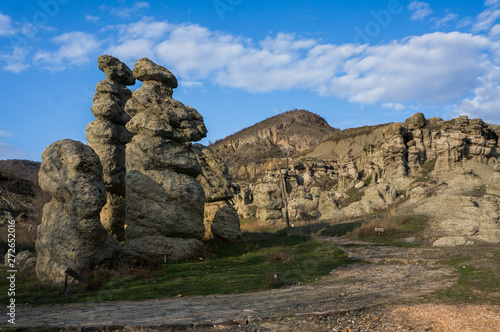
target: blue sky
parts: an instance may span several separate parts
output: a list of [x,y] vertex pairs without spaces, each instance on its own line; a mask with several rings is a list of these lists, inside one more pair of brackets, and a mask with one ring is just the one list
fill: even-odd
[[68,138],[85,142],[85,128],[94,118],[90,111],[95,86],[105,76],[97,67],[97,57],[102,54],[114,55],[132,67],[137,59],[147,57],[171,70],[180,81],[173,97],[197,109],[203,116],[209,132],[203,143],[217,140],[264,119],[294,108],[310,110],[322,116],[334,127],[345,128],[404,120],[413,113],[422,112],[428,117],[437,116],[448,119],[464,114],[500,125],[500,23],[500,0],[473,1],[467,0],[443,1],[364,0],[296,1],[227,0],[144,1],[3,0],[0,4],[0,87],[2,104],[0,126],[0,159],[22,158],[40,161],[43,149],[56,140]]

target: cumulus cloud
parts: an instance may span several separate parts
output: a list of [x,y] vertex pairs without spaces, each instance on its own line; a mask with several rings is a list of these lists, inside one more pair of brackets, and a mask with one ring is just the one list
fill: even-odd
[[94,53],[100,45],[100,43],[95,36],[87,33],[75,31],[73,32],[65,33],[56,37],[52,40],[54,44],[59,45],[59,48],[55,51],[49,51],[41,50],[36,53],[34,57],[35,63],[38,63],[50,70],[57,71],[66,69],[68,65],[81,65],[89,62],[89,56]]
[[398,111],[401,111],[405,109],[406,107],[406,106],[400,103],[383,103],[382,106],[383,108],[394,109]]
[[471,88],[471,83],[482,70],[478,60],[483,50],[489,46],[489,41],[483,37],[455,32],[449,33],[435,33],[414,37],[390,44],[371,47],[358,56],[346,61],[344,68],[345,74],[335,77],[331,80],[330,91],[353,102],[365,103],[388,102],[403,102],[442,103],[461,96]]
[[[167,66],[180,77],[181,81],[196,82],[207,80],[216,85],[232,88],[239,88],[252,92],[265,92],[295,89],[308,89],[322,95],[332,95],[362,104],[380,103],[397,110],[402,110],[406,103],[438,104],[454,103],[476,87],[478,78],[486,72],[485,63],[492,65],[496,44],[486,36],[454,32],[446,33],[438,32],[373,46],[348,44],[341,45],[327,44],[295,35],[282,33],[257,41],[209,29],[195,24],[173,25],[163,22],[145,21],[114,27],[119,33],[118,42],[111,47],[112,52],[121,58],[133,60],[146,55]],[[153,26],[158,27],[155,32],[151,32]]]
[[28,53],[28,49],[16,46],[13,50],[11,54],[0,54],[0,63],[4,62],[3,63],[2,70],[14,73],[19,73],[29,68],[30,65],[27,59]]
[[432,9],[430,9],[430,5],[428,3],[416,1],[412,1],[408,6],[408,8],[412,13],[411,19],[414,20],[421,20],[428,16],[432,14]]
[[473,97],[464,99],[454,106],[454,113],[467,115],[473,118],[483,118],[485,121],[495,123],[500,123],[500,83],[500,67],[489,65],[485,74],[478,79],[476,88],[473,91]]

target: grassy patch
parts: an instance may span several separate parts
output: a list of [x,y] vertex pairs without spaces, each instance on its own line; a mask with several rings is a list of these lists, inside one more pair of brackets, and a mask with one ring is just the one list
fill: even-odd
[[417,182],[428,182],[432,180],[432,178],[430,174],[435,168],[436,160],[438,159],[430,159],[432,160],[428,160],[423,164],[421,166],[421,173],[419,177],[417,178]]
[[453,257],[449,262],[456,269],[459,274],[459,278],[457,284],[445,290],[437,292],[428,298],[432,300],[435,299],[447,303],[488,303],[500,306],[500,250],[494,253],[493,257],[487,260],[489,266],[485,267],[474,267],[475,259],[462,255]]
[[356,202],[360,201],[363,197],[364,195],[364,191],[360,191],[362,190],[352,187],[346,191],[347,198],[343,200],[340,204],[340,208],[342,208],[346,207],[355,202]]
[[[101,271],[91,278],[91,285],[87,291],[78,290],[66,296],[60,294],[61,289],[40,285],[36,279],[34,270],[18,273],[16,303],[44,304],[53,303],[117,301],[118,300],[137,300],[172,297],[179,295],[199,295],[237,293],[260,290],[311,281],[350,261],[346,254],[337,249],[336,254],[332,244],[318,241],[302,236],[285,236],[267,233],[268,234],[245,234],[245,241],[233,242],[211,242],[207,251],[206,259],[187,262],[163,264],[156,263],[142,268],[129,265],[129,269]],[[7,289],[6,270],[2,267],[1,271],[0,289]],[[0,303],[8,303],[7,292],[1,292]]]

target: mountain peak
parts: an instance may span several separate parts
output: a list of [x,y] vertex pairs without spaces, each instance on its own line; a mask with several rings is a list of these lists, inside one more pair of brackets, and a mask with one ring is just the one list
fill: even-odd
[[289,156],[311,149],[338,130],[330,126],[325,119],[314,113],[304,110],[299,110],[295,109],[290,111],[282,113],[267,119],[216,142],[211,146],[226,162],[231,169],[239,168],[242,165],[262,161],[268,158],[277,158]]

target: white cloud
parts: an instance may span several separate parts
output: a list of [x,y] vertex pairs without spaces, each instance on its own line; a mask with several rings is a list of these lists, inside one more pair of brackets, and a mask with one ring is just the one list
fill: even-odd
[[365,52],[345,62],[343,75],[332,78],[329,90],[333,94],[346,98],[352,102],[366,103],[387,102],[401,102],[442,103],[458,98],[470,90],[475,79],[482,71],[479,59],[482,53],[489,45],[489,40],[483,37],[455,32],[449,33],[435,33],[411,38],[389,44],[370,47]]
[[0,160],[13,159],[33,159],[33,156],[17,147],[16,146],[0,142]]
[[441,19],[436,22],[436,27],[442,27],[447,25],[448,23],[449,22],[457,19],[458,17],[458,15],[452,13],[448,14],[448,15]]
[[94,23],[99,21],[100,19],[100,17],[98,16],[89,15],[85,15],[85,20],[89,22],[94,22]]
[[411,18],[413,20],[421,20],[428,16],[432,14],[432,9],[430,9],[430,5],[428,3],[416,1],[412,1],[408,6],[408,9],[413,12]]
[[499,3],[500,3],[500,0],[486,0],[484,5],[486,6],[490,6],[495,5]]
[[30,65],[27,60],[28,50],[24,48],[20,47],[14,47],[11,54],[0,54],[0,61],[4,63],[2,69],[16,74],[28,69]]
[[489,8],[478,15],[477,20],[477,22],[473,25],[472,30],[475,32],[479,32],[487,30],[492,26],[494,25],[496,21],[500,16],[500,9],[495,9]]
[[65,33],[56,37],[52,40],[55,44],[60,45],[58,50],[54,51],[49,51],[41,50],[36,53],[34,57],[35,63],[38,63],[50,70],[57,71],[66,69],[68,65],[81,65],[90,61],[90,55],[96,52],[100,45],[95,36],[87,33],[75,31],[71,32]]
[[454,113],[458,115],[467,115],[472,118],[481,118],[487,122],[499,124],[500,122],[500,83],[500,67],[489,65],[485,75],[478,79],[477,87],[473,91],[474,96],[471,98],[465,98],[454,106]]
[[[293,34],[281,34],[258,41],[210,30],[198,25],[172,25],[149,21],[114,27],[119,33],[118,42],[110,48],[110,53],[127,60],[133,60],[147,56],[166,66],[180,78],[180,83],[209,81],[220,86],[243,89],[252,92],[268,92],[280,90],[303,89],[315,91],[321,95],[334,95],[356,103],[367,104],[379,103],[401,110],[408,103],[419,103],[431,105],[454,103],[473,91],[477,83],[476,79],[485,73],[485,65],[495,60],[490,59],[500,47],[487,37],[455,32],[445,33],[439,32],[413,37],[375,46],[347,44],[343,45],[325,44],[313,39],[305,39]],[[160,26],[159,33],[151,34],[149,26]]]
[[7,137],[12,136],[12,133],[4,130],[0,130],[0,137]]
[[131,7],[112,7],[105,5],[103,5],[99,6],[99,9],[109,12],[112,15],[119,17],[123,19],[131,18],[132,16],[136,16],[148,9],[150,8],[150,4],[147,2],[137,2]]
[[384,108],[394,109],[398,111],[401,111],[405,109],[406,107],[406,106],[400,103],[383,103],[382,106]]
[[0,12],[0,36],[7,36],[12,34],[15,33],[14,29],[12,28],[12,24],[11,19],[9,16],[5,15]]

